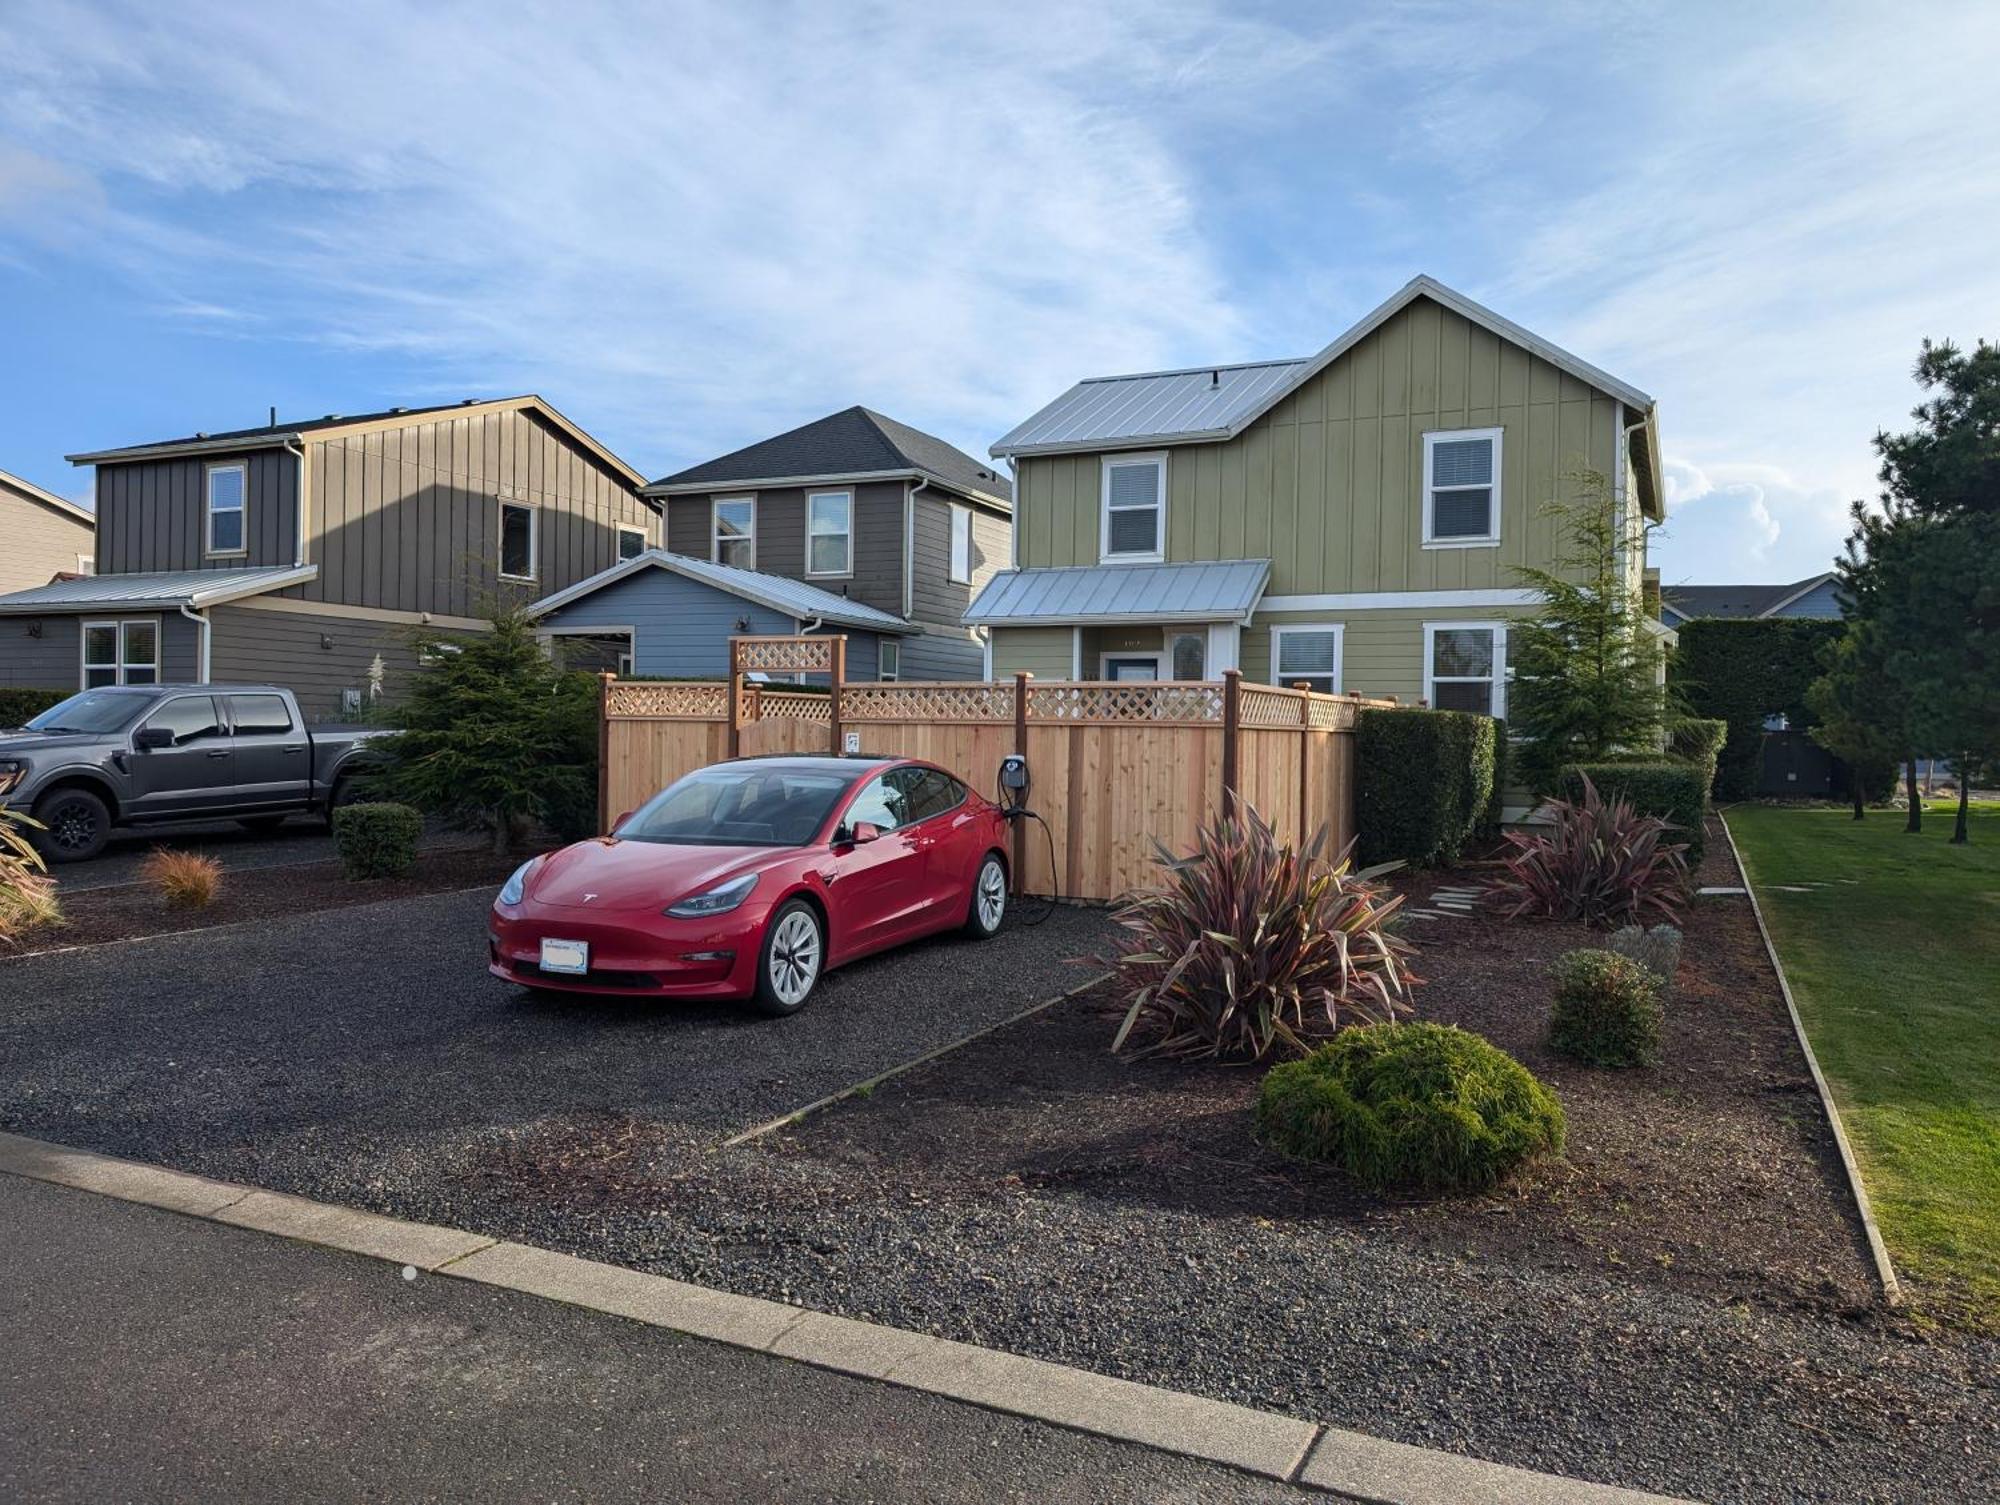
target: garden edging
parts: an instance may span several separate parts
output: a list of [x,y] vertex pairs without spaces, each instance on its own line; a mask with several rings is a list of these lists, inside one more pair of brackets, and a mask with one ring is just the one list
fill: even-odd
[[418,1224],[0,1132],[0,1172],[89,1192],[590,1309],[678,1332],[1027,1418],[1388,1505],[1642,1505],[1669,1497],[1559,1477],[1404,1444],[1062,1365],[723,1291],[458,1230]]
[[1773,968],[1799,1044],[1826,1115],[1867,1240],[1886,1304],[1893,1309],[1904,1304],[1902,1290],[1877,1222],[1834,1096],[1816,1057],[1760,903],[1725,816],[1719,809],[1715,814],[1724,831],[1769,960]]

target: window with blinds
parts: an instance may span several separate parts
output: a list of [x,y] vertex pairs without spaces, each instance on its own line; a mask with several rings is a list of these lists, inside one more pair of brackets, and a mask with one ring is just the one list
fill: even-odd
[[1165,454],[1108,457],[1104,460],[1102,478],[1103,508],[1101,558],[1107,561],[1158,561],[1164,558]]
[[1432,432],[1424,435],[1424,544],[1437,547],[1491,545],[1499,542],[1501,455],[1502,430],[1492,429]]

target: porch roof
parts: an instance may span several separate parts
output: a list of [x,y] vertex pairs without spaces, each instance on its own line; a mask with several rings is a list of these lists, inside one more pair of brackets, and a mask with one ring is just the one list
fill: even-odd
[[318,565],[297,565],[280,567],[205,569],[78,576],[0,596],[0,614],[31,615],[108,610],[173,610],[185,605],[192,609],[219,604],[310,581],[318,575]]
[[999,572],[985,587],[962,618],[968,625],[1007,626],[1126,622],[1210,622],[1246,620],[1264,591],[1272,567],[1269,559],[1202,562],[1033,568]]

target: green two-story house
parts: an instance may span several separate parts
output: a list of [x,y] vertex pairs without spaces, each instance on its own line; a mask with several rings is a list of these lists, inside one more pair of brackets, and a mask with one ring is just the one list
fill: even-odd
[[1560,544],[1549,502],[1576,494],[1586,472],[1602,477],[1619,510],[1632,591],[1644,576],[1645,524],[1663,517],[1657,421],[1652,397],[1422,275],[1309,358],[1083,380],[1006,435],[991,451],[1016,469],[1013,567],[997,574],[968,609],[966,621],[985,636],[989,675],[1092,680],[1215,679],[1232,666],[1254,680],[1505,714],[1509,621],[1534,611],[1540,597],[1520,582],[1518,566],[1552,566]]

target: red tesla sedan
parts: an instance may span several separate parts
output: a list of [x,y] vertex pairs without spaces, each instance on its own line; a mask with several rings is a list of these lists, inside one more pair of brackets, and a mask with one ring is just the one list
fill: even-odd
[[531,988],[676,997],[750,998],[767,1014],[787,1015],[803,1007],[825,969],[931,934],[959,928],[984,938],[999,930],[1007,904],[1006,823],[997,806],[939,767],[908,759],[776,756],[731,760],[690,773],[617,823],[611,834],[532,859],[510,876],[491,910],[489,971]]

